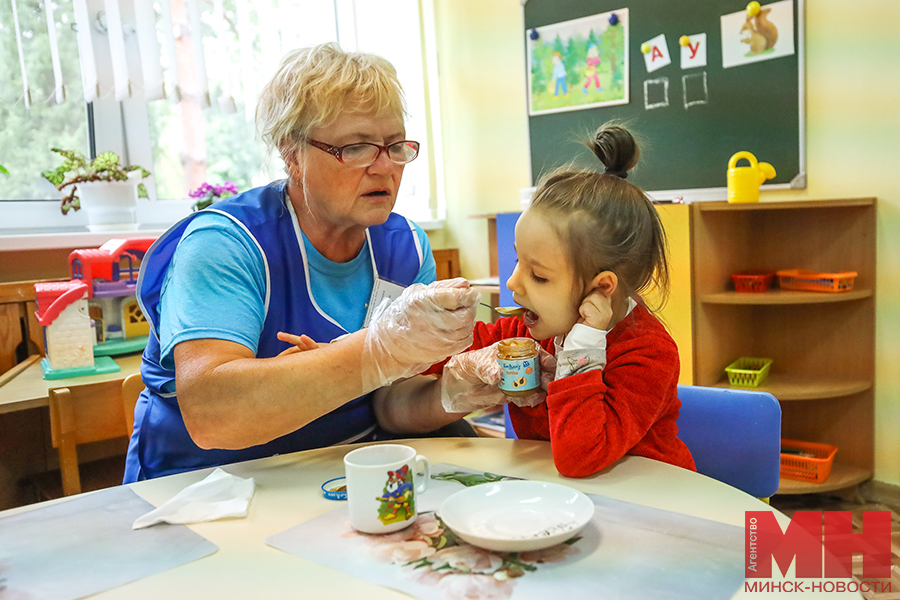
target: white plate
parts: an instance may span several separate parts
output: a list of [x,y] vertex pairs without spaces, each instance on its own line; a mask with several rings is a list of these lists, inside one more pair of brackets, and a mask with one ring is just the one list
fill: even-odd
[[594,514],[594,504],[586,495],[569,487],[548,482],[511,480],[474,486],[455,493],[443,502],[439,514],[445,525],[465,541],[473,545],[496,551],[517,552],[542,549],[564,542],[579,533]]

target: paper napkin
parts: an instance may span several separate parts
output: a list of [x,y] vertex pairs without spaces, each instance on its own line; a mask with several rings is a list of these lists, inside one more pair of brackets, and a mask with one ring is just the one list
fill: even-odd
[[247,514],[250,501],[255,489],[254,478],[244,479],[230,474],[217,467],[211,474],[204,479],[187,487],[167,502],[135,520],[133,524],[133,530],[139,529],[163,522],[178,524],[205,522],[227,517],[243,517]]

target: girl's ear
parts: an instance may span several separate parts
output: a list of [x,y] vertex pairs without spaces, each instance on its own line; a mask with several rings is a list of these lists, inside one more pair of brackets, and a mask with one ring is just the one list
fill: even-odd
[[601,272],[593,278],[587,286],[586,295],[595,291],[608,298],[612,297],[618,286],[618,279],[616,274],[611,271],[607,270]]

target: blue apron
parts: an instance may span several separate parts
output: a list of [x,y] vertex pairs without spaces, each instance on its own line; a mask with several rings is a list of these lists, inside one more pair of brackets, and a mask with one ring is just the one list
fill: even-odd
[[[173,226],[152,245],[142,262],[137,295],[143,313],[150,324],[151,334],[143,356],[141,375],[146,388],[139,399],[126,462],[125,483],[181,472],[363,439],[375,429],[376,422],[370,393],[351,401],[294,432],[260,445],[238,450],[202,449],[194,443],[186,429],[175,394],[164,391],[163,385],[174,377],[174,372],[160,365],[159,324],[159,304],[161,287],[177,246],[188,224],[198,213],[194,213]],[[266,267],[266,297],[265,318],[256,356],[261,359],[275,356],[291,345],[275,338],[278,331],[309,335],[313,340],[331,340],[348,332],[319,309],[309,292],[305,250],[286,202],[285,182],[281,181],[234,196],[205,209],[225,214],[249,233],[259,246]],[[422,265],[422,251],[414,226],[405,218],[392,213],[384,224],[367,228],[367,236],[376,276],[406,286],[414,282]]]

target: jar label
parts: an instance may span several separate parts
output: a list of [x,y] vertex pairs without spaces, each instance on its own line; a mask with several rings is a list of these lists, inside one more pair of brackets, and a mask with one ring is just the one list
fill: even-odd
[[510,360],[498,358],[498,362],[502,370],[499,384],[499,388],[504,391],[525,391],[539,388],[541,380],[539,362],[538,357],[531,358]]

